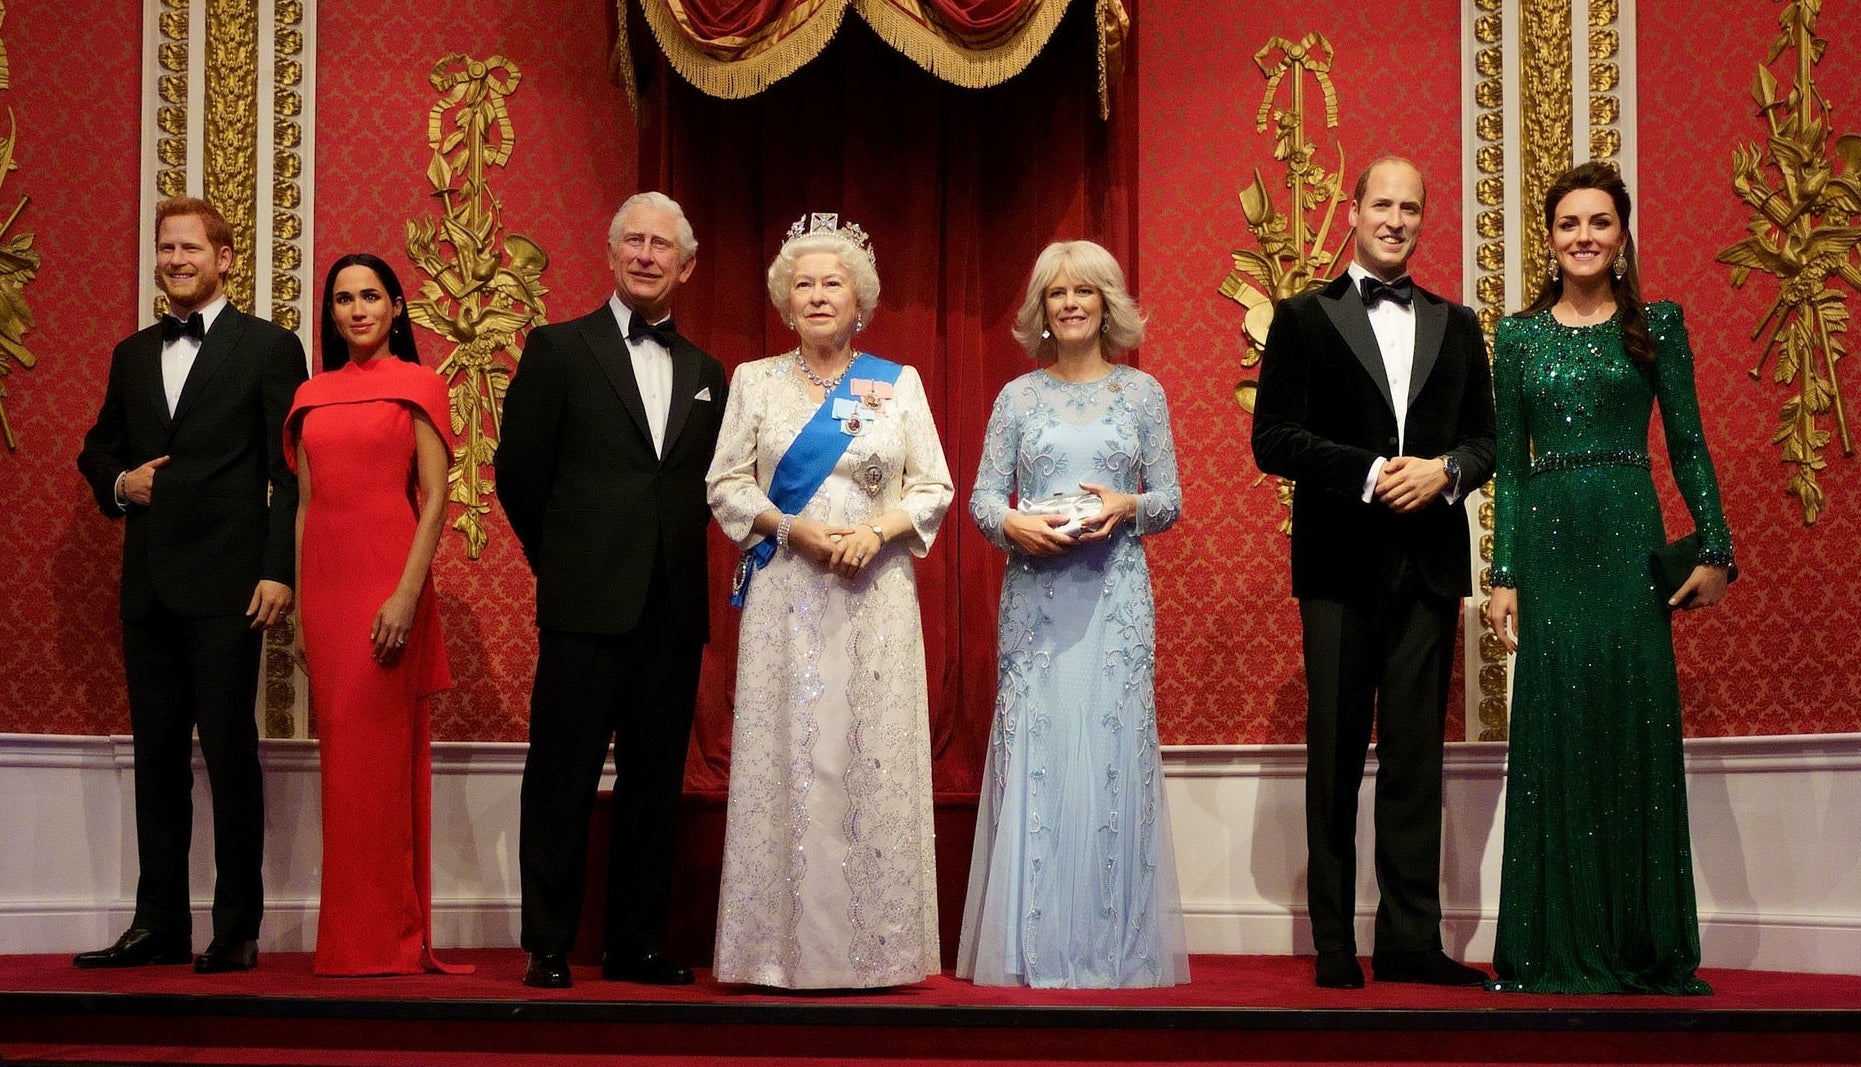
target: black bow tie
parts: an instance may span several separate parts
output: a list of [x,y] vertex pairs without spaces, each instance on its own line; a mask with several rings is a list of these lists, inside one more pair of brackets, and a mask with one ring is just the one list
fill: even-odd
[[206,331],[203,316],[197,312],[192,314],[184,321],[172,315],[164,315],[160,323],[161,327],[163,343],[167,344],[183,337],[189,337],[197,342],[203,342]]
[[1393,282],[1387,283],[1375,277],[1366,275],[1361,280],[1361,292],[1362,300],[1366,308],[1374,307],[1377,302],[1384,299],[1392,300],[1404,307],[1411,306],[1413,298],[1413,286],[1412,279],[1406,275]]
[[647,324],[638,312],[630,314],[627,335],[628,342],[638,341],[650,336],[670,351],[674,346],[674,339],[678,336],[673,319],[669,317],[656,324]]

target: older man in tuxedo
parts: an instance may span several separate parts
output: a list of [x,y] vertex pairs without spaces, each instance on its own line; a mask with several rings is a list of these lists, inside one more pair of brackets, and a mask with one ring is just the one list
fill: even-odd
[[696,241],[680,206],[662,193],[643,193],[626,200],[609,227],[607,252],[616,287],[607,303],[580,319],[535,330],[507,396],[496,466],[500,498],[537,579],[539,649],[521,801],[522,944],[530,954],[524,984],[544,989],[572,985],[567,959],[579,925],[590,815],[610,740],[617,760],[607,883],[604,978],[661,984],[689,984],[693,974],[664,953],[676,814],[709,620],[705,476],[715,445],[728,388],[723,366],[676,332],[670,316],[673,295],[695,268]]
[[202,974],[254,967],[262,907],[263,803],[254,705],[263,630],[286,617],[292,601],[297,483],[283,456],[282,425],[308,364],[296,335],[230,306],[222,283],[234,260],[231,227],[206,201],[176,197],[156,207],[156,281],[169,300],[169,315],[115,347],[102,406],[77,461],[106,517],[126,519],[120,609],[133,740],[139,875],[134,919],[115,945],[74,958],[80,968],[183,963],[192,955],[188,862],[192,828],[192,735],[197,732],[211,786],[216,870],[211,942],[193,964]]
[[1267,339],[1251,442],[1259,469],[1295,480],[1291,553],[1293,595],[1299,599],[1308,692],[1307,779],[1308,894],[1319,987],[1354,988],[1364,985],[1354,932],[1357,800],[1373,725],[1376,733],[1375,868],[1380,893],[1371,970],[1377,981],[1477,984],[1487,977],[1441,952],[1439,883],[1444,723],[1460,599],[1470,593],[1469,540],[1462,495],[1488,480],[1494,459],[1494,418],[1485,343],[1472,312],[1413,285],[1407,267],[1420,235],[1426,195],[1421,173],[1407,160],[1389,156],[1372,162],[1359,177],[1350,208],[1355,262],[1327,286],[1280,303]]

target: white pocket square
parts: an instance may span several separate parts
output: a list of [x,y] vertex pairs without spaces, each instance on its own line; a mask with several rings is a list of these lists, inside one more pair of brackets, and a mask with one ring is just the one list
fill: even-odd
[[694,397],[694,401],[711,401],[712,397],[708,386],[701,389]]

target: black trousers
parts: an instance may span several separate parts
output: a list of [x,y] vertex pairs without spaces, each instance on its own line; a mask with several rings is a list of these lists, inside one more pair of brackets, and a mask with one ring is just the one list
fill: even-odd
[[519,859],[522,891],[522,946],[531,953],[566,954],[575,942],[582,907],[590,816],[611,739],[614,748],[616,772],[610,823],[605,950],[614,955],[631,955],[663,948],[670,897],[676,824],[704,645],[682,633],[671,617],[663,580],[654,580],[641,621],[630,633],[615,636],[542,629],[531,707],[530,741],[521,790]]
[[197,730],[211,789],[216,874],[212,918],[214,936],[241,940],[257,938],[263,909],[262,865],[264,820],[255,701],[262,637],[244,616],[182,617],[158,605],[141,617],[123,621],[123,642],[133,736],[139,873],[135,925],[167,934],[191,935],[188,858],[193,824],[192,734]]
[[1366,754],[1374,725],[1378,763],[1374,797],[1375,868],[1380,897],[1376,917],[1375,952],[1439,950],[1443,735],[1460,601],[1427,592],[1409,566],[1398,564],[1386,585],[1361,604],[1306,598],[1300,604],[1308,692],[1306,813],[1308,848],[1308,902],[1316,950],[1355,952],[1356,821]]

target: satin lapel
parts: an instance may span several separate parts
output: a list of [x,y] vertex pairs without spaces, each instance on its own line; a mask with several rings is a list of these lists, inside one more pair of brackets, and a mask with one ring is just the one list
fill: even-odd
[[139,343],[140,349],[136,363],[136,372],[144,378],[142,385],[148,392],[150,399],[164,432],[172,427],[173,417],[169,411],[162,370],[162,343],[160,330],[150,330]]
[[592,355],[608,378],[623,406],[632,418],[649,450],[651,446],[651,433],[643,402],[633,370],[628,345],[608,307],[604,305],[584,320],[580,332]]
[[700,359],[694,345],[679,336],[671,351],[673,374],[671,385],[672,392],[664,435],[663,459],[670,455],[693,405],[700,378]]
[[242,314],[228,305],[217,317],[194,360],[179,396],[172,422],[177,425],[187,416],[199,396],[236,351],[246,325]]
[[1348,343],[1354,355],[1372,379],[1392,413],[1395,407],[1380,349],[1366,311],[1354,286],[1346,285],[1335,296],[1330,288],[1320,296],[1319,303],[1335,327]]
[[1418,293],[1414,302],[1415,332],[1412,369],[1408,400],[1411,408],[1426,382],[1438,358],[1444,338],[1448,316],[1448,304],[1427,294]]

